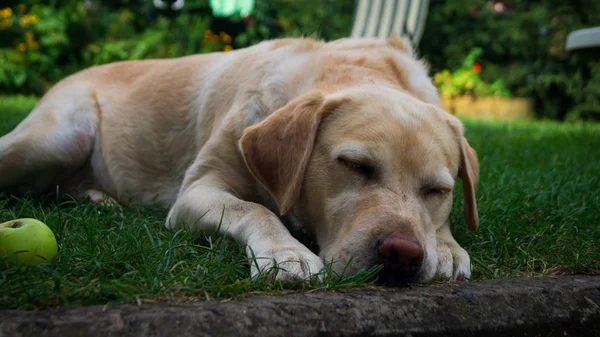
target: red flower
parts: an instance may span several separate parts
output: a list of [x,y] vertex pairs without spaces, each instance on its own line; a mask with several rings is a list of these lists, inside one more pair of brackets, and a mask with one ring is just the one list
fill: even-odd
[[481,73],[482,69],[482,66],[479,64],[474,64],[473,67],[473,71],[478,74]]
[[248,27],[252,25],[253,21],[253,20],[251,16],[248,16],[244,18],[244,21],[245,27]]

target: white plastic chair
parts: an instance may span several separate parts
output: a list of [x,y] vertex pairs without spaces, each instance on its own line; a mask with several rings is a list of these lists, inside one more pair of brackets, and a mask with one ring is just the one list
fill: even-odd
[[356,0],[356,4],[354,16],[354,20],[351,37],[368,37],[384,39],[394,34],[400,36],[408,38],[414,46],[417,46],[423,33],[429,5],[429,0]]
[[566,43],[566,50],[569,51],[580,49],[600,48],[600,27],[594,27],[590,28],[582,29],[571,32],[568,36]]
[[[185,0],[176,0],[175,2],[171,4],[171,9],[174,10],[178,10],[182,9],[185,3]],[[161,0],[153,0],[153,2],[154,6],[160,9],[166,8],[166,4]]]

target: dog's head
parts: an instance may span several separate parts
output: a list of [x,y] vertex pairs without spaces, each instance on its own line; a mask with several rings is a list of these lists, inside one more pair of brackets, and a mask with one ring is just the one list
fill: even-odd
[[324,263],[333,262],[333,272],[346,275],[383,263],[382,278],[393,281],[427,282],[435,275],[438,261],[436,233],[448,220],[457,179],[461,177],[464,193],[464,215],[468,229],[475,230],[479,224],[474,195],[478,180],[478,165],[475,153],[463,136],[463,128],[460,121],[437,106],[426,103],[400,91],[383,86],[369,85],[325,96],[316,92],[306,94],[289,103],[259,124],[245,130],[240,146],[249,170],[270,191],[282,214],[293,211],[316,236]]

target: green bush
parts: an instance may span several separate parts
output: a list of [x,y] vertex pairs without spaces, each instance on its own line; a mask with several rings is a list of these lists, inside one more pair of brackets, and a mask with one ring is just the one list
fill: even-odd
[[265,39],[280,37],[316,36],[328,40],[336,39],[348,36],[351,30],[353,17],[354,1],[338,0],[273,0],[269,1],[257,1],[255,11],[252,16],[252,24],[238,35],[235,42],[237,46],[243,47],[257,43]]
[[67,28],[69,20],[75,19],[82,13],[78,11],[68,11],[56,9],[48,6],[36,5],[29,7],[20,3],[13,10],[10,6],[0,10],[0,38],[3,42],[0,46],[0,88],[9,92],[25,92],[43,90],[49,83],[58,80],[64,73],[56,65],[68,44]]
[[251,17],[214,18],[208,0],[186,0],[185,5],[181,11],[155,8],[150,0],[119,0],[108,2],[93,0],[63,0],[59,1],[25,0],[9,0],[0,7],[0,93],[43,94],[50,86],[71,73],[90,66],[123,60],[172,57],[217,51],[226,51],[255,44],[263,40],[284,36],[317,35],[329,39],[341,37],[350,32],[353,2],[343,1],[311,0],[298,1],[289,0],[257,1],[255,10]]
[[490,84],[481,79],[480,75],[482,68],[480,64],[476,63],[477,59],[483,54],[482,48],[473,48],[462,62],[462,66],[458,69],[452,72],[446,69],[435,74],[434,78],[434,82],[438,88],[442,96],[449,98],[464,95],[468,95],[480,97],[494,96],[499,97],[510,97],[511,95],[507,88],[503,84],[502,80],[498,79]]
[[[211,15],[195,15],[187,11],[174,15],[168,11],[161,11],[153,7],[151,2],[135,1],[117,1],[107,4],[97,1],[57,1],[53,2],[33,1],[13,2],[10,6],[0,9],[0,92],[4,93],[41,94],[53,84],[71,73],[90,66],[122,60],[171,57],[222,50],[225,44],[219,41],[205,39],[205,32],[209,30],[211,22]],[[194,1],[188,0],[192,12]]]

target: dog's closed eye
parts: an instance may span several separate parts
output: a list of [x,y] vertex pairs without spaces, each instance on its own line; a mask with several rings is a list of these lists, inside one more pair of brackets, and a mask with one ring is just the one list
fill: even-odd
[[423,195],[427,198],[432,198],[439,197],[443,196],[452,191],[452,189],[444,186],[425,186],[422,190]]
[[452,192],[455,182],[450,173],[446,170],[440,170],[437,174],[430,177],[422,182],[421,189],[421,195],[426,199],[430,199],[439,198],[447,195]]
[[375,170],[374,166],[366,162],[353,160],[342,156],[337,158],[338,162],[345,167],[350,170],[361,175],[362,176],[367,179],[372,179],[375,174]]

